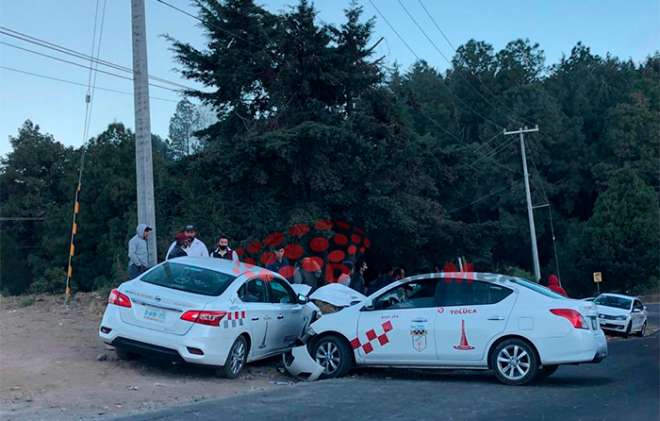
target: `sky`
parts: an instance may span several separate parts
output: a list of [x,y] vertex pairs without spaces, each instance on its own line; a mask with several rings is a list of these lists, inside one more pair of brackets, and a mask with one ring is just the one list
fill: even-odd
[[[459,45],[472,38],[490,43],[498,50],[514,39],[525,38],[538,43],[545,52],[546,64],[557,63],[579,41],[590,47],[595,54],[604,55],[608,52],[615,56],[640,62],[660,48],[660,0],[552,0],[461,0],[421,0],[454,45]],[[83,127],[86,88],[9,70],[4,67],[85,84],[88,76],[87,70],[0,44],[0,156],[11,151],[9,139],[28,118],[65,145],[80,146],[83,142]],[[87,54],[91,52],[96,0],[0,0],[0,25]],[[198,21],[169,8],[155,0],[145,0],[149,74],[194,87],[200,86],[179,76],[168,41],[161,36],[167,34],[200,48],[204,47],[205,40]],[[120,93],[97,90],[94,97],[89,136],[99,135],[111,122],[122,122],[132,129],[134,120],[131,81],[98,73],[96,86],[125,92]],[[132,67],[130,0],[107,0],[100,51],[101,59]],[[405,13],[397,0],[373,0],[377,7],[418,55],[440,70],[447,69],[447,63]],[[415,57],[381,18],[368,0],[361,0],[366,16],[377,16],[374,39],[386,38],[376,49],[378,57],[385,56],[388,64],[396,62],[406,68],[415,61]],[[154,133],[166,138],[170,119],[180,98],[176,92],[150,87],[151,127]],[[454,53],[424,12],[418,0],[401,0],[448,58]],[[320,22],[340,24],[343,20],[343,10],[351,0],[315,0]],[[296,0],[256,1],[272,12],[287,10]],[[57,53],[0,34],[0,41],[51,54]],[[173,4],[194,14],[195,10],[188,0],[167,0]]]

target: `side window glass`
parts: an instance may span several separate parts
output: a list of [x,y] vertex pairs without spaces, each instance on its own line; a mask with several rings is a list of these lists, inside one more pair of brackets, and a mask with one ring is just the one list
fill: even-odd
[[643,310],[643,306],[641,302],[639,300],[635,300],[634,304],[634,308],[640,310],[640,311]]
[[396,287],[382,294],[374,300],[374,308],[378,310],[421,308],[431,308],[436,306],[434,297],[437,280],[431,279],[417,281],[412,281]]
[[270,303],[291,304],[295,304],[296,300],[295,295],[292,290],[279,279],[274,279],[269,282],[270,294]]
[[438,306],[490,305],[501,301],[511,294],[513,290],[499,285],[476,281],[466,280],[455,280],[443,279],[438,282],[437,295]]
[[267,302],[266,287],[265,282],[260,279],[254,279],[248,281],[241,286],[238,291],[238,295],[242,302],[260,302],[264,303]]

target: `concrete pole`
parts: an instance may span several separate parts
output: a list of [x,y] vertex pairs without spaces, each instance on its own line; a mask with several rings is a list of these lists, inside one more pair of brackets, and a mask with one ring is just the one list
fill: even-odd
[[538,127],[537,125],[534,129],[522,128],[516,131],[504,131],[504,135],[519,134],[523,168],[525,190],[526,196],[528,217],[530,233],[531,245],[535,280],[538,282],[541,278],[536,236],[534,218],[529,182],[529,178],[526,160],[526,155],[524,139],[524,133],[533,132],[538,132]]
[[146,38],[145,11],[144,0],[131,0],[132,20],[133,75],[135,124],[135,144],[138,222],[149,225],[153,230],[148,240],[150,264],[157,264],[155,207],[154,192],[152,149],[150,123],[149,93]]

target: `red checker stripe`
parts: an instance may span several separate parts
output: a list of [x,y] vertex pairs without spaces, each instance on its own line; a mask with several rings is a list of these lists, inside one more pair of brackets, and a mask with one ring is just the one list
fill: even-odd
[[361,346],[361,342],[360,342],[359,338],[355,337],[350,343],[352,349],[356,349],[360,347]]
[[372,345],[368,342],[362,346],[364,352],[367,354],[373,351],[374,349]]
[[389,343],[389,340],[386,334],[381,334],[383,335],[378,336],[378,340],[381,346],[385,345],[385,344]]
[[393,328],[391,321],[390,322],[389,320],[382,324],[382,326],[385,333],[386,333],[392,330]]
[[375,331],[372,329],[370,329],[370,330],[366,332],[366,336],[369,341],[376,339],[377,335]]

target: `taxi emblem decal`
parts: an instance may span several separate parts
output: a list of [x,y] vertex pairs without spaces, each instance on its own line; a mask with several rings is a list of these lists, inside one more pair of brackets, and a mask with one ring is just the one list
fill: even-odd
[[457,350],[470,350],[474,349],[474,347],[469,345],[465,331],[464,320],[461,320],[461,335],[459,344],[454,346],[453,348]]
[[413,349],[418,352],[424,351],[427,347],[427,338],[428,332],[426,328],[423,324],[415,324],[411,326],[410,334],[411,336]]

